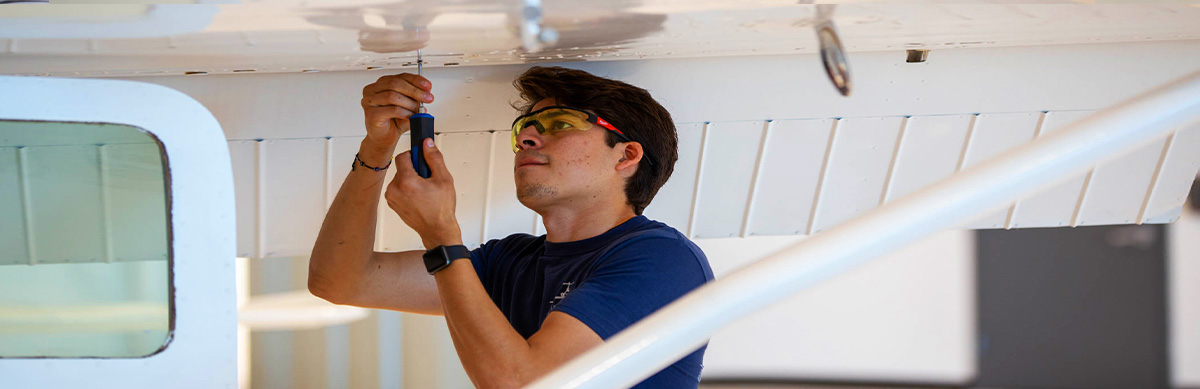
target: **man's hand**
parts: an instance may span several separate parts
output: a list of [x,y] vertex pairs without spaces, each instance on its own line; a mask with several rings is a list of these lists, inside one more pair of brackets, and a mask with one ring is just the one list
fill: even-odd
[[404,222],[421,236],[424,245],[428,249],[441,245],[454,245],[461,244],[461,231],[455,215],[456,195],[452,178],[444,162],[442,155],[435,145],[432,139],[427,139],[423,146],[426,161],[430,168],[431,174],[428,179],[420,177],[414,170],[409,150],[395,156],[397,173],[386,189],[385,198],[390,208],[397,213]]
[[[334,303],[429,314],[441,314],[442,310],[435,282],[428,276],[421,258],[422,250],[393,253],[374,252],[373,248],[378,215],[379,195],[386,185],[384,172],[370,169],[353,169],[345,178],[326,215],[310,256],[308,287],[313,294]],[[376,167],[386,166],[401,134],[409,130],[408,118],[418,109],[417,101],[432,101],[431,84],[427,79],[410,74],[384,76],[364,88],[361,105],[364,110],[367,135],[359,147],[358,156],[366,165]],[[427,190],[421,187],[411,193],[425,194]],[[410,166],[399,171],[415,174]],[[454,207],[452,202],[448,208],[451,221]],[[437,229],[445,229],[444,223],[437,223]],[[453,201],[452,184],[448,190]],[[438,178],[450,179],[447,173]],[[409,224],[432,225],[436,223],[418,223]],[[410,218],[421,221],[424,216]]]
[[396,144],[401,134],[409,130],[409,117],[418,111],[418,101],[428,103],[434,101],[431,92],[431,82],[423,77],[409,73],[380,77],[376,82],[366,86],[363,90],[363,97],[361,103],[365,116],[365,125],[367,132],[366,142],[380,149],[391,150]]

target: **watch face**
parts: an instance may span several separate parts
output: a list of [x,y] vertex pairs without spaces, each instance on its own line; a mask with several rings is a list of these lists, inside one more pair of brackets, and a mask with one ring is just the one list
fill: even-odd
[[446,257],[442,247],[440,246],[427,251],[422,255],[428,272],[432,274],[448,265],[449,261]]
[[429,250],[422,255],[428,272],[432,274],[439,270],[448,266],[453,261],[459,259],[465,259],[470,257],[470,251],[464,246],[457,245],[453,246],[439,246]]

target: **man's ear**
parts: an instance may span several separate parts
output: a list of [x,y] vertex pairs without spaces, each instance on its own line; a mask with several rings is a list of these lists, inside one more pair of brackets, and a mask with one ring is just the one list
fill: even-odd
[[622,146],[623,154],[615,168],[622,173],[628,172],[628,176],[632,176],[636,171],[639,162],[644,156],[644,151],[641,144],[637,142],[625,142],[623,148]]

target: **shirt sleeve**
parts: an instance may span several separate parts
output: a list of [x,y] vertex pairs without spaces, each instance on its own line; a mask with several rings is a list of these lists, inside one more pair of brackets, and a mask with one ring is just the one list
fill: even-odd
[[581,282],[579,287],[570,291],[562,301],[553,307],[551,311],[559,311],[569,314],[587,325],[603,339],[607,339],[695,288],[712,279],[712,274],[706,265],[707,260],[699,249],[682,240],[665,238],[650,238],[631,242],[613,251],[607,258],[603,259],[589,277]]
[[502,241],[498,239],[493,239],[470,251],[470,259],[480,281],[485,285],[489,285],[490,275],[490,270],[492,267],[492,255],[496,250],[496,246]]
[[538,238],[527,234],[513,234],[501,239],[493,239],[470,251],[470,259],[478,277],[485,287],[490,291],[492,283],[496,280],[499,265],[508,257],[515,255],[513,251],[527,246]]

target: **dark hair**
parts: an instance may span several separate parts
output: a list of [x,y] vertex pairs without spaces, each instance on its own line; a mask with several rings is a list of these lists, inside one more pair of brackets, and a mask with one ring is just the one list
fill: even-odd
[[[678,139],[675,126],[669,112],[651,97],[650,93],[644,89],[619,81],[599,77],[584,71],[559,67],[537,67],[529,69],[514,81],[514,86],[519,90],[522,101],[513,104],[514,108],[527,114],[537,102],[547,98],[555,98],[559,104],[592,111],[622,131],[626,136],[642,145],[643,151],[658,162],[651,166],[647,158],[643,157],[634,175],[626,182],[625,191],[627,203],[632,206],[635,214],[640,215],[671,175],[678,156]],[[614,132],[605,131],[607,145],[612,148],[619,140]]]

